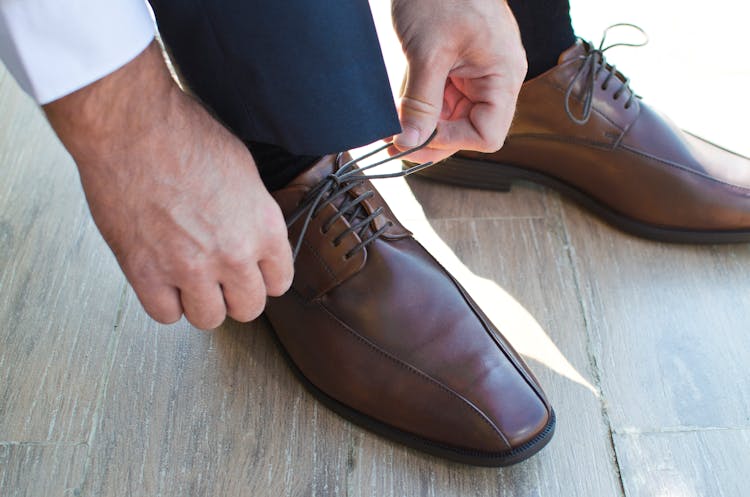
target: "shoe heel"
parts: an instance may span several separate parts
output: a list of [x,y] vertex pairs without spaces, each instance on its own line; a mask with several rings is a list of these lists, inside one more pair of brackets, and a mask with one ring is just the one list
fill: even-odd
[[[507,172],[503,166],[493,163],[456,157],[449,157],[443,161],[416,173],[416,175],[440,182],[473,188],[490,189],[501,192],[510,192],[514,178]],[[408,169],[415,166],[415,164],[404,160],[404,169]]]

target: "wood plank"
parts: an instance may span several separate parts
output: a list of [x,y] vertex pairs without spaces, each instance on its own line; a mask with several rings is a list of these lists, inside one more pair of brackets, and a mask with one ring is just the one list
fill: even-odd
[[[561,351],[550,360],[571,362],[554,366],[568,378],[536,365],[561,417],[557,438],[545,452],[524,465],[505,471],[470,468],[429,457],[374,436],[338,418],[305,393],[285,366],[268,335],[263,321],[251,325],[227,324],[211,335],[198,332],[184,324],[172,327],[157,326],[147,318],[133,296],[129,296],[122,320],[122,336],[106,397],[105,409],[92,452],[91,472],[83,490],[94,495],[134,495],[137,491],[167,496],[191,493],[231,495],[416,495],[451,495],[469,493],[476,495],[520,495],[540,485],[545,490],[539,495],[553,495],[553,489],[563,488],[584,495],[620,495],[608,448],[608,435],[601,419],[599,401],[592,391],[571,379],[579,369],[588,375],[582,321],[573,294],[566,297],[539,287],[548,277],[515,279],[509,266],[517,262],[513,255],[497,265],[491,249],[501,239],[523,240],[542,251],[537,255],[544,268],[553,270],[553,288],[560,288],[571,274],[556,256],[565,257],[554,237],[538,236],[540,221],[482,221],[475,225],[448,221],[443,234],[451,233],[463,254],[477,263],[483,277],[511,278],[527,297],[549,294],[539,310],[544,309],[543,322],[557,322],[554,333],[571,337],[560,342]],[[473,239],[469,232],[495,232],[496,238]],[[516,255],[528,253],[530,245],[519,244],[513,251]],[[586,478],[571,478],[578,471],[585,471]]]
[[565,203],[565,215],[585,296],[587,315],[613,427],[617,430],[633,429],[655,431],[665,427],[747,427],[750,402],[750,380],[745,367],[750,359],[750,343],[747,339],[750,316],[750,246],[744,244],[722,247],[669,245],[637,239],[606,226],[574,205]]
[[750,492],[750,485],[745,472],[750,464],[750,430],[720,430],[665,433],[619,434],[615,436],[616,445],[626,490],[629,497],[677,496],[682,497],[702,496],[721,497],[746,497]]
[[[428,219],[507,218],[544,217],[547,213],[545,201],[545,189],[532,185],[514,185],[511,194],[495,191],[466,188],[443,184],[414,176],[410,176],[407,181],[412,192]],[[440,167],[439,163],[431,167]],[[381,187],[378,182],[380,190],[386,186]]]
[[473,468],[449,463],[391,444],[362,431],[356,445],[356,464],[350,479],[351,495],[392,497],[406,495],[450,496],[456,495],[497,496],[621,495],[608,429],[602,418],[600,401],[591,375],[584,322],[567,253],[554,220],[529,219],[519,220],[442,220],[409,225],[417,235],[474,296],[501,330],[528,359],[555,407],[559,419],[555,439],[541,453],[523,464],[504,469]]
[[92,449],[92,468],[85,489],[86,493],[99,496],[146,495],[178,496],[191,495],[256,496],[340,495],[346,490],[345,480],[352,426],[317,403],[296,381],[270,338],[266,323],[261,320],[249,325],[229,322],[213,333],[201,333],[184,322],[170,327],[157,325],[146,316],[131,292],[123,313],[122,333],[96,441]]
[[80,495],[80,487],[83,477],[87,448],[86,444],[9,444],[0,442],[0,494],[4,497],[70,497]]
[[5,77],[0,84],[0,190],[0,345],[0,440],[19,441],[84,441],[89,435],[99,390],[106,372],[108,346],[124,281],[114,261],[91,221],[72,161],[57,140],[36,105],[18,89],[12,79]]

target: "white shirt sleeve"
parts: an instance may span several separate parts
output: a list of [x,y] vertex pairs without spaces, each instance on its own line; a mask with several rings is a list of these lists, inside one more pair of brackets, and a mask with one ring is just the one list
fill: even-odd
[[115,71],[140,54],[155,36],[155,27],[145,0],[0,0],[0,57],[21,87],[41,104],[48,103],[75,91]]

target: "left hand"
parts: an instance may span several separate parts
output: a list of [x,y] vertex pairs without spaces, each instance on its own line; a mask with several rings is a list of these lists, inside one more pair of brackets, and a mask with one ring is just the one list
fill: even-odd
[[416,162],[439,161],[462,149],[493,153],[502,146],[512,121],[518,94],[526,73],[527,63],[517,24],[509,7],[503,0],[392,0],[393,23],[407,58],[408,68],[401,94],[399,109],[402,133],[394,138],[395,147],[402,151],[423,143],[437,127],[438,134],[428,147],[409,155],[408,159]]

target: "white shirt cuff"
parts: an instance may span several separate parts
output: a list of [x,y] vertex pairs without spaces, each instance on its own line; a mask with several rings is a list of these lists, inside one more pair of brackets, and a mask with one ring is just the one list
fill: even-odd
[[48,103],[80,89],[120,68],[141,53],[155,36],[155,27],[145,0],[0,0],[0,57],[22,88],[41,104]]

